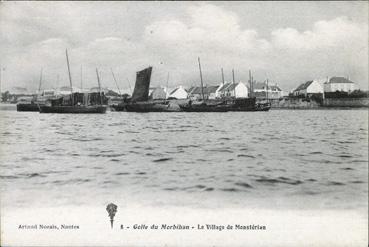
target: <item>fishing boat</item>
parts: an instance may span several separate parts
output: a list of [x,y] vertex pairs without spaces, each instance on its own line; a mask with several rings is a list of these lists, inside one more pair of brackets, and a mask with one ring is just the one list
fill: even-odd
[[256,102],[254,111],[269,111],[271,107],[271,103],[267,102],[263,103],[257,103]]
[[[233,80],[232,79],[233,88],[233,92],[234,96],[230,97],[225,97],[218,99],[205,99],[203,91],[203,80],[201,67],[200,58],[198,58],[199,69],[200,73],[202,99],[200,101],[196,101],[192,102],[191,100],[184,104],[180,105],[181,110],[187,112],[217,112],[240,111],[268,111],[270,108],[270,104],[268,101],[264,102],[256,102],[256,97],[244,98],[237,98],[235,88],[235,81],[234,70],[232,70],[232,74]],[[223,69],[221,69],[222,75],[223,86],[224,84],[224,76]]]
[[203,101],[195,101],[189,100],[187,103],[179,105],[182,111],[189,112],[228,112],[230,108],[232,106],[223,101],[219,101],[215,100],[213,101],[209,100]]
[[176,106],[171,100],[153,100],[149,99],[149,92],[151,76],[152,71],[152,67],[148,67],[136,73],[136,80],[134,90],[131,98],[124,99],[121,103],[111,106],[114,111],[142,112],[176,112],[180,111],[180,107]]
[[68,52],[66,49],[66,55],[67,63],[70,85],[71,94],[57,99],[49,100],[46,105],[40,106],[40,113],[71,113],[75,114],[98,113],[105,113],[107,108],[106,104],[107,100],[101,92],[101,86],[99,74],[97,68],[96,71],[99,89],[99,93],[81,93],[73,92],[72,80],[70,70],[69,60],[68,56]]
[[269,102],[256,102],[256,98],[254,97],[252,98],[238,98],[230,100],[231,101],[227,103],[231,106],[229,106],[229,111],[270,111],[268,110],[272,107],[271,106]]
[[18,99],[18,104],[17,102],[16,108],[18,112],[38,112],[39,110],[39,106],[40,105],[36,104],[35,97],[22,97]]
[[[40,109],[40,105],[44,105],[45,104],[45,100],[41,99],[40,95],[35,95],[31,97],[21,97],[17,102],[16,108],[18,112],[38,112]],[[41,69],[40,76],[38,92],[42,91],[41,90],[42,80],[42,75],[43,69]]]
[[76,105],[72,106],[48,106],[44,105],[46,106],[40,106],[40,113],[72,113],[76,114],[77,113],[81,114],[96,113],[105,113],[107,108],[106,106],[97,105],[93,106],[87,106],[79,105],[81,106]]
[[103,104],[107,102],[107,98],[102,94],[94,92],[95,93],[80,93],[76,92],[69,95],[63,96],[56,99],[49,100],[45,105],[40,106],[40,113],[79,113],[83,114],[88,113],[105,113],[107,109],[106,105]]
[[137,103],[126,104],[126,111],[131,112],[175,112],[179,111],[179,108],[175,108],[171,105],[170,101],[162,100],[148,100],[150,101],[136,102]]

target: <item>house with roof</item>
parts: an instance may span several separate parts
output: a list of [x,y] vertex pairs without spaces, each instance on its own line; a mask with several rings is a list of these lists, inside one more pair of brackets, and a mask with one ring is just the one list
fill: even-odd
[[9,91],[9,94],[14,95],[18,95],[22,96],[27,95],[31,95],[33,94],[26,89],[28,88],[20,87],[14,86],[16,87],[12,87]]
[[[113,97],[117,97],[121,95],[117,92],[111,89],[104,87],[102,89],[101,87],[101,92],[104,93],[105,96]],[[100,88],[98,87],[93,87],[87,92],[93,92],[98,93],[100,92]]]
[[169,93],[169,94],[168,98],[177,99],[187,99],[188,95],[188,93],[184,87],[183,86],[179,86],[177,87]]
[[149,98],[152,99],[166,99],[167,97],[167,92],[166,88],[158,87],[156,87],[156,89],[155,87],[149,95]]
[[220,85],[219,90],[218,88],[217,93],[218,97],[222,98],[223,97],[235,97],[236,95],[236,98],[247,98],[249,95],[249,90],[247,86],[242,82],[237,83],[229,82],[227,83],[222,84],[224,85]]
[[301,84],[293,91],[293,95],[296,96],[302,96],[302,95],[306,97],[310,95],[317,94],[323,94],[324,90],[323,87],[323,83],[319,80],[311,80]]
[[219,87],[220,86],[217,86],[207,85],[203,87],[203,89],[200,87],[195,86],[191,87],[188,91],[188,97],[192,99],[193,100],[202,99],[202,93],[204,94],[204,98],[207,99],[215,99],[217,96],[217,91]]
[[269,85],[265,82],[258,82],[254,84],[254,94],[256,98],[264,99],[268,97],[270,99],[277,99],[281,98],[287,94],[276,84],[272,85]]
[[354,91],[356,88],[355,83],[347,78],[341,77],[332,77],[324,83],[324,92],[328,92],[327,93],[339,91],[340,92],[349,92],[347,93]]
[[63,86],[61,87],[56,90],[56,94],[59,95],[70,95],[71,93],[71,88],[73,92],[78,92],[80,93],[85,92],[81,89],[73,86],[72,88],[69,86]]

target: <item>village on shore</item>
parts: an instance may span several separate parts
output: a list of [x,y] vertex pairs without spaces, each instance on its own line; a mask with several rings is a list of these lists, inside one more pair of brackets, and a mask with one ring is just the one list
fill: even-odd
[[[262,82],[255,81],[250,72],[250,78],[246,83],[241,81],[237,82],[224,82],[201,86],[194,86],[186,87],[182,85],[171,88],[166,86],[150,87],[149,92],[149,98],[153,100],[172,99],[183,100],[187,99],[196,100],[200,100],[203,96],[206,99],[218,99],[226,97],[244,98],[255,97],[257,101],[267,101],[271,103],[271,108],[302,109],[307,109],[323,107],[369,107],[368,95],[368,91],[363,91],[359,89],[356,83],[345,77],[340,77],[336,76],[319,79],[310,80],[300,84],[295,89],[290,92],[285,92],[277,83],[271,83],[266,80]],[[14,87],[10,90],[1,93],[1,103],[17,103],[29,100],[37,95],[47,96],[45,97],[70,95],[71,91],[70,85],[57,88],[40,90],[34,93],[30,92],[27,88],[19,87]],[[132,89],[120,90],[117,84],[117,89],[101,88],[102,91],[108,99],[110,104],[117,102],[123,97],[129,97],[132,93]],[[84,88],[73,87],[72,92],[99,92],[100,87]]]

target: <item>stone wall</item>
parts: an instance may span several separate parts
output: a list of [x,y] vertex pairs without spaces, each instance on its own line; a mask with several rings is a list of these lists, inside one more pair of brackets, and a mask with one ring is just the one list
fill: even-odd
[[369,107],[369,98],[327,98],[323,100],[323,106],[326,107]]
[[295,98],[282,98],[280,99],[270,100],[272,109],[273,108],[288,109],[310,109],[319,108],[320,106],[320,104],[314,100],[313,99]]

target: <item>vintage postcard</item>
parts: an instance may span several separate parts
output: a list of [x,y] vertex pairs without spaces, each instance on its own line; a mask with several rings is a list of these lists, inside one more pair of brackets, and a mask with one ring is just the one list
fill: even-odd
[[368,246],[368,1],[333,1],[281,2],[277,1],[137,2],[78,1],[74,2],[0,1],[0,198],[1,246],[294,246]]

